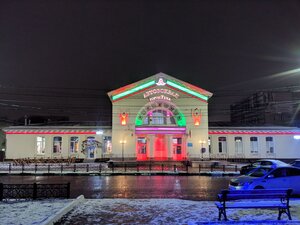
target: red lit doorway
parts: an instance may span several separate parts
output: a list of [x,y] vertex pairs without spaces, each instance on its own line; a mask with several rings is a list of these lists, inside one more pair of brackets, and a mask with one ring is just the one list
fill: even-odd
[[167,142],[166,135],[162,134],[156,134],[154,140],[154,160],[167,160],[168,158]]

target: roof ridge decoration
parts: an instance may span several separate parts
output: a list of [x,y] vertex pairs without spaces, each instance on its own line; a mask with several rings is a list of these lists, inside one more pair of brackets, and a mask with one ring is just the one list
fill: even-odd
[[188,83],[175,78],[166,74],[162,73],[159,73],[142,80],[125,86],[109,92],[107,93],[111,100],[113,102],[126,98],[134,94],[136,94],[144,90],[156,85],[159,87],[168,86],[174,89],[176,89],[202,101],[203,101],[207,102],[208,100],[213,94],[203,89]]

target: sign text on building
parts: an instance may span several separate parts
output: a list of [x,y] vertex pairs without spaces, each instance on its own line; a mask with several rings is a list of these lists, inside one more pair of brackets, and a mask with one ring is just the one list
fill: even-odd
[[159,89],[153,89],[148,91],[144,93],[144,98],[146,98],[152,95],[159,94],[164,94],[172,96],[176,98],[180,97],[178,96],[180,95],[168,89],[161,89],[157,88]]

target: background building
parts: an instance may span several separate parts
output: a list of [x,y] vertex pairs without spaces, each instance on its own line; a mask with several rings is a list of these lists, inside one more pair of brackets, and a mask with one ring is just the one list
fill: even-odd
[[300,92],[282,91],[264,91],[262,92],[258,92],[243,100],[235,104],[231,105],[231,123],[236,126],[244,125],[252,125],[256,126],[263,125],[270,125],[293,126],[300,126],[300,115],[299,111],[300,101]]

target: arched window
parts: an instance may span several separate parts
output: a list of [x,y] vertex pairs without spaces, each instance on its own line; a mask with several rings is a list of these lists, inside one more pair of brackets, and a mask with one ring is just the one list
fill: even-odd
[[144,120],[143,123],[143,124],[148,125],[176,125],[176,122],[173,116],[173,113],[167,110],[161,109],[157,109],[147,113],[147,115]]

